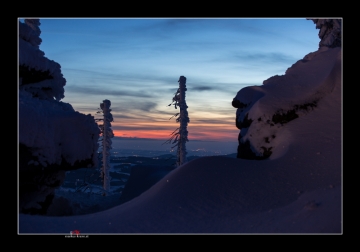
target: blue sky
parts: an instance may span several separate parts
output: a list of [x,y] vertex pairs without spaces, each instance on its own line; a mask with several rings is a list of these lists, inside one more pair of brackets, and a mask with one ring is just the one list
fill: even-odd
[[194,139],[226,141],[237,141],[238,130],[235,126],[236,109],[231,106],[232,100],[241,88],[252,85],[262,85],[262,82],[272,76],[285,74],[286,69],[309,53],[317,50],[319,41],[318,32],[313,22],[305,18],[251,19],[218,19],[198,19],[150,18],[136,19],[132,18],[114,19],[83,18],[79,19],[40,18],[41,40],[40,49],[45,52],[46,57],[59,63],[67,83],[65,87],[65,97],[62,101],[71,104],[74,109],[82,113],[95,115],[100,103],[105,99],[110,99],[114,120],[112,127],[116,136],[127,137],[156,138],[165,139],[177,126],[175,120],[168,119],[179,110],[166,106],[171,103],[173,95],[178,87],[178,80],[181,75],[187,77],[187,86],[186,99],[190,121],[188,126],[189,140]]

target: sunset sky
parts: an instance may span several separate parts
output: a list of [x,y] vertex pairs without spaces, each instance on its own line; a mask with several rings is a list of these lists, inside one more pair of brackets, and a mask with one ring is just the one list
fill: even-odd
[[201,140],[236,141],[239,131],[235,125],[236,109],[231,106],[232,100],[241,88],[251,85],[262,85],[263,81],[274,75],[283,75],[286,69],[309,53],[317,50],[319,41],[318,32],[313,22],[305,18],[289,19],[228,19],[149,18],[101,19],[54,19],[40,17],[41,42],[40,49],[45,52],[46,57],[59,63],[66,81],[65,97],[62,101],[71,104],[74,109],[82,113],[95,115],[101,102],[105,99],[110,100],[114,120],[112,126],[115,136],[166,139],[178,126],[174,118],[168,119],[180,110],[168,106],[179,85],[178,80],[181,75],[187,78],[187,86],[186,99],[190,121],[188,126],[189,140]]

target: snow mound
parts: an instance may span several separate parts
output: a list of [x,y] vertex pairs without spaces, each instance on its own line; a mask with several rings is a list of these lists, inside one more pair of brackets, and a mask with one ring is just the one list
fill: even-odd
[[[323,99],[334,91],[335,85],[341,85],[341,48],[338,47],[334,48],[323,47],[317,51],[306,56],[291,66],[283,76],[274,76],[264,81],[262,86],[251,86],[243,88],[239,91],[234,99],[233,103],[238,108],[236,113],[238,129],[241,129],[240,136],[239,145],[249,145],[254,157],[277,158],[284,154],[290,143],[291,134],[287,129],[287,123],[291,123],[301,117],[305,117],[320,106]],[[244,158],[241,154],[240,150],[237,154]]]

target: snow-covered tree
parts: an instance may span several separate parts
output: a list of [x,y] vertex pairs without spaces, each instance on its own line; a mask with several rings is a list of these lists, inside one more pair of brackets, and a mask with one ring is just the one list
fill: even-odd
[[93,116],[84,114],[74,110],[71,104],[60,101],[64,96],[66,80],[61,71],[61,65],[53,60],[47,58],[44,53],[39,47],[42,41],[40,37],[40,19],[26,19],[22,22],[19,18],[18,25],[18,134],[18,143],[19,205],[19,212],[25,213],[42,214],[46,213],[47,209],[51,204],[57,187],[63,183],[66,171],[89,167],[97,167],[96,153],[98,149],[99,127],[95,122]]
[[320,29],[319,33],[319,37],[321,40],[319,43],[319,48],[324,46],[332,48],[337,47],[341,47],[341,19],[309,19],[312,20],[316,25],[316,29]]
[[28,41],[31,45],[37,47],[35,48],[39,48],[40,43],[41,45],[42,40],[40,37],[41,31],[39,27],[41,24],[39,19],[25,19],[24,22],[24,24],[22,23],[19,24],[24,26],[22,30],[22,36],[24,40]]
[[64,98],[64,87],[66,83],[66,80],[63,76],[60,64],[45,57],[45,53],[39,49],[42,40],[39,36],[41,33],[39,19],[25,19],[23,23],[19,21],[19,53],[18,57],[19,61],[19,90],[31,93],[33,97],[45,100],[54,100],[59,101]]
[[179,81],[178,79],[179,84],[179,88],[174,95],[172,102],[169,106],[173,104],[175,108],[180,107],[180,113],[176,113],[173,117],[177,117],[175,121],[180,123],[180,127],[175,130],[171,135],[170,139],[164,143],[169,143],[176,144],[171,148],[177,147],[177,160],[176,165],[177,167],[187,162],[186,155],[187,154],[186,147],[186,142],[189,141],[188,138],[187,124],[189,123],[189,119],[187,109],[188,107],[186,103],[185,94],[186,89],[187,91],[186,84],[186,77],[180,76]]
[[111,178],[109,173],[110,167],[110,149],[112,149],[112,143],[111,138],[114,137],[113,132],[111,128],[111,122],[113,121],[113,117],[111,113],[111,109],[110,108],[111,104],[110,100],[105,99],[100,105],[103,115],[103,119],[100,119],[104,122],[100,126],[99,124],[102,135],[102,158],[101,177],[103,178],[103,182],[104,196],[108,195],[108,194],[110,190],[110,182]]

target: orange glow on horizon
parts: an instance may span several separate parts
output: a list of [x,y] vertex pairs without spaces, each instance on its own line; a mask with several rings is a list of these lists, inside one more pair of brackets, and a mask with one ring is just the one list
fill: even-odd
[[[204,140],[227,141],[237,141],[239,130],[235,129],[233,130],[229,130],[217,132],[205,131],[198,130],[189,132],[188,139],[191,140]],[[163,130],[150,130],[146,131],[140,130],[128,130],[124,131],[118,130],[114,130],[114,135],[117,137],[141,138],[154,139],[168,140],[171,136],[172,130],[167,131]]]
[[[166,141],[171,137],[171,133],[175,131],[180,125],[174,121],[149,121],[127,120],[128,121],[123,120],[121,124],[117,122],[112,123],[112,128],[113,132],[116,137],[142,138],[151,139],[158,139]],[[187,128],[189,141],[192,140],[203,140],[226,141],[237,141],[238,137],[239,131],[232,121],[224,119],[222,122],[218,119],[213,121],[215,123],[201,121],[201,120],[196,121],[196,120],[190,122]]]

